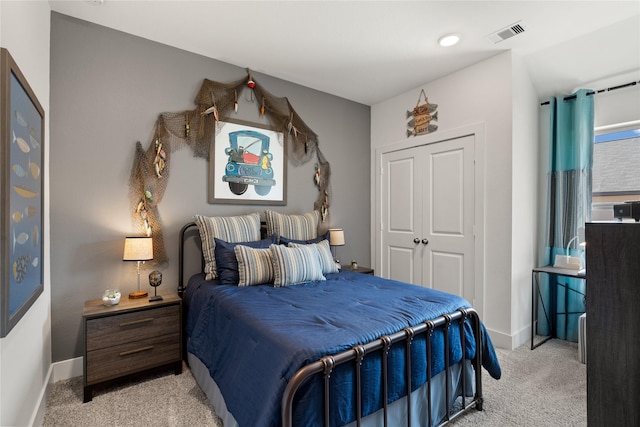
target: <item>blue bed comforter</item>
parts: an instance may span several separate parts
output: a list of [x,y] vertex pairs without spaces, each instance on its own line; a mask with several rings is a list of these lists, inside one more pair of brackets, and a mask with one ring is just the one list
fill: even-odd
[[[404,283],[346,271],[327,275],[327,280],[277,288],[269,286],[240,287],[216,284],[203,278],[190,281],[185,294],[187,350],[203,361],[224,396],[227,407],[241,427],[279,426],[281,398],[289,380],[299,368],[328,354],[334,354],[404,328],[470,306],[464,298]],[[332,394],[332,415],[339,426],[355,419],[350,387],[353,383],[351,370],[338,368],[332,375],[332,385],[337,391]],[[315,398],[321,389],[320,379],[307,382],[302,387],[294,411],[295,425],[313,425],[322,415],[321,399]],[[364,416],[380,408],[379,370],[373,357],[363,365],[364,388],[374,390],[373,398],[364,402]],[[423,338],[415,341],[412,347],[416,357],[412,365],[412,383],[414,390],[426,381],[425,343]],[[500,378],[500,367],[491,342],[483,327],[483,365],[494,378]],[[445,368],[441,350],[443,338],[440,332],[432,337],[432,376]],[[390,402],[405,395],[404,375],[390,386]],[[476,356],[471,324],[465,326],[467,359]],[[451,364],[461,360],[461,345],[452,327]],[[392,348],[390,369],[404,369],[404,357],[393,357],[394,352],[404,352],[403,348]]]

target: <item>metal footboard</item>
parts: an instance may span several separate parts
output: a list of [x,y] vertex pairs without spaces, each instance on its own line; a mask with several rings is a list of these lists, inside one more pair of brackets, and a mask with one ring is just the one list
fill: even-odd
[[[481,380],[482,346],[481,325],[476,309],[468,308],[407,328],[390,335],[386,335],[365,344],[355,346],[351,349],[335,355],[328,355],[298,370],[289,382],[283,395],[281,411],[283,427],[292,427],[293,405],[294,398],[301,384],[307,379],[316,374],[323,374],[324,386],[324,425],[328,427],[330,423],[329,399],[331,374],[336,366],[349,362],[354,362],[356,389],[355,403],[356,411],[356,425],[360,426],[362,417],[361,413],[362,395],[360,367],[368,354],[378,351],[382,352],[381,364],[384,426],[388,426],[388,352],[392,345],[399,342],[404,342],[406,347],[405,352],[406,364],[405,377],[407,389],[407,426],[411,426],[411,346],[414,339],[424,333],[429,344],[431,335],[438,328],[444,328],[444,355],[446,378],[446,416],[439,425],[446,424],[475,405],[476,409],[482,410],[482,384]],[[475,358],[471,361],[475,371],[475,395],[467,403],[466,393],[465,374],[461,374],[462,404],[458,411],[453,408],[454,402],[451,401],[451,367],[449,358],[450,348],[448,331],[453,321],[459,320],[459,330],[463,358],[466,350],[464,335],[464,324],[466,319],[470,319],[473,327],[476,350]],[[427,399],[428,419],[424,425],[431,425],[432,416],[431,399],[432,380],[428,379]],[[427,373],[431,372],[431,345],[426,345]]]

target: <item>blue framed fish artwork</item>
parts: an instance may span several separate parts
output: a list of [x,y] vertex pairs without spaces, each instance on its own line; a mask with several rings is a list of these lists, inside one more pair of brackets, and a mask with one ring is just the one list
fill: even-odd
[[0,94],[0,163],[3,169],[0,174],[1,210],[0,245],[0,284],[1,290],[0,313],[0,337],[5,337],[28,311],[44,289],[43,276],[43,187],[44,131],[44,111],[27,81],[8,51],[2,47],[0,51]]
[[216,123],[217,129],[209,153],[209,168],[208,203],[286,205],[286,188],[287,154],[283,134],[268,126],[237,120],[228,120]]

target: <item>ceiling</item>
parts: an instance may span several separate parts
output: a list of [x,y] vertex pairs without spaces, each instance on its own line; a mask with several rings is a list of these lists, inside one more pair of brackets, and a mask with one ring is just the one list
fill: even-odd
[[[610,80],[615,84],[627,83],[624,79],[640,79],[640,0],[614,1],[258,1],[151,1],[95,0],[51,1],[50,5],[54,11],[269,75],[364,104],[372,105],[510,49],[523,58],[540,99],[559,93],[565,93],[588,83]],[[525,31],[496,44],[486,36],[519,22]],[[449,48],[441,48],[436,41],[442,35],[455,32],[461,35],[461,43]]]

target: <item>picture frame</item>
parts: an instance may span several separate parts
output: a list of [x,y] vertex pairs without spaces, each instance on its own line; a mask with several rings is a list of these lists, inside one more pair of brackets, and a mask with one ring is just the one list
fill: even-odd
[[44,203],[44,111],[28,82],[7,49],[0,48],[0,163],[2,167],[0,173],[0,314],[0,337],[6,337],[44,291],[43,249]]
[[209,153],[208,188],[208,203],[272,205],[286,205],[287,183],[287,150],[283,134],[270,126],[240,120],[227,119],[216,123],[216,134],[211,143]]

